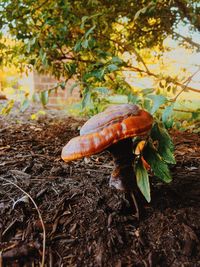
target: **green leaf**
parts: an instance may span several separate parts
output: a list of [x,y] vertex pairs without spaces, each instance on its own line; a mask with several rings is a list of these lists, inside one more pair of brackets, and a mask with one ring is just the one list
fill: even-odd
[[134,17],[134,20],[136,20],[142,15],[140,14],[145,14],[151,7],[151,9],[155,8],[155,3],[152,1],[151,0],[149,4],[148,2],[148,5],[137,11]]
[[84,27],[85,22],[86,22],[89,17],[90,16],[83,16],[82,18],[82,22],[80,28],[83,29]]
[[111,53],[110,52],[99,49],[97,49],[95,50],[97,54],[99,57],[99,58],[103,58],[106,59],[106,58],[111,56]]
[[100,81],[103,79],[105,70],[103,68],[99,68],[101,69],[94,70],[85,74],[84,76],[84,80],[87,81],[87,79],[92,78],[90,77],[94,77]]
[[28,41],[26,49],[27,53],[30,53],[31,49],[31,45],[32,47],[34,45],[36,41],[36,37],[34,37]]
[[194,112],[192,112],[191,116],[191,120],[200,120],[200,109],[198,109]]
[[87,108],[93,108],[93,102],[91,97],[91,93],[87,88],[84,93],[83,99],[82,102],[82,109]]
[[147,95],[153,93],[154,91],[154,89],[152,88],[146,88],[141,91],[143,95]]
[[110,72],[114,72],[114,71],[118,70],[118,66],[114,64],[111,64],[107,66],[107,70]]
[[143,151],[143,156],[144,158],[151,167],[155,176],[156,176],[163,181],[167,183],[171,182],[172,178],[168,167],[166,163],[164,162],[162,158],[158,153],[156,149],[154,148],[153,144],[149,141],[146,145]]
[[124,95],[114,95],[112,96],[108,96],[106,99],[111,103],[115,104],[119,104],[128,103],[128,96]]
[[102,14],[101,12],[99,13],[94,13],[93,15],[89,16],[83,16],[82,18],[82,22],[80,28],[83,29],[87,21],[93,18],[97,17]]
[[135,172],[136,176],[137,184],[140,190],[144,196],[148,203],[149,202],[151,201],[150,190],[150,186],[148,173],[146,169],[143,165],[141,158],[139,158],[135,165]]
[[28,54],[29,53],[30,53],[31,48],[31,44],[30,40],[27,44],[26,50]]
[[113,58],[112,56],[111,62],[115,64],[119,65],[123,64],[123,60],[116,56],[114,56]]
[[167,128],[165,129],[169,129],[173,127],[174,121],[172,118],[170,119],[168,119],[164,124],[164,126]]
[[89,29],[85,34],[85,38],[87,39],[88,37],[93,31],[96,27],[96,25],[95,25]]
[[159,108],[159,107],[167,101],[167,98],[165,96],[161,95],[149,95],[148,98],[150,98],[153,102],[153,106],[151,110],[151,114],[154,114]]
[[88,39],[85,39],[84,42],[83,40],[81,44],[83,48],[87,49],[88,47],[88,43],[89,45]]
[[49,96],[49,93],[47,89],[46,91],[42,91],[40,94],[40,99],[42,103],[43,107],[44,106],[48,103]]
[[72,75],[76,73],[76,69],[77,67],[76,63],[72,62],[74,63],[66,63],[65,62],[64,67],[67,71],[69,75]]
[[149,112],[151,112],[152,107],[151,104],[151,100],[146,98],[144,98],[143,103],[143,105],[144,109],[145,109]]
[[134,93],[129,93],[128,96],[128,102],[130,102],[134,104],[136,104],[138,100],[138,96],[133,94]]
[[47,55],[45,51],[44,53],[44,51],[41,47],[39,54],[41,61],[43,65],[47,66]]
[[40,101],[40,97],[38,93],[34,93],[32,96],[32,101],[35,102],[39,102]]
[[26,98],[25,98],[21,105],[20,110],[22,112],[23,112],[29,107],[30,103],[30,101]]
[[174,102],[172,105],[167,106],[162,114],[162,119],[163,123],[166,123],[168,119],[171,115],[173,111],[174,106]]
[[140,16],[140,15],[145,13],[147,10],[148,6],[145,7],[139,10],[135,13],[134,20],[137,20]]
[[88,40],[88,46],[90,50],[94,49],[96,47],[96,43],[97,43],[96,39],[92,37],[91,36]]
[[146,13],[146,12],[148,8],[148,6],[145,7],[137,11],[134,17],[134,20],[137,20],[140,16],[142,14]]
[[155,123],[151,131],[151,137],[153,141],[157,141],[158,143],[158,152],[165,162],[173,164],[177,163],[176,162],[174,155],[174,146],[170,136],[169,135],[167,131],[162,124]]
[[65,91],[66,83],[66,82],[60,82],[59,85],[63,91],[64,89]]
[[0,110],[0,114],[3,115],[8,115],[10,111],[11,111],[13,107],[15,102],[13,101],[15,100],[12,100],[8,101],[4,106],[3,104],[3,108]]
[[106,87],[97,87],[95,88],[91,91],[96,92],[103,94],[108,94],[109,93],[109,89]]
[[75,52],[79,52],[81,49],[81,45],[82,41],[80,40],[78,40],[75,45],[74,48],[74,49]]

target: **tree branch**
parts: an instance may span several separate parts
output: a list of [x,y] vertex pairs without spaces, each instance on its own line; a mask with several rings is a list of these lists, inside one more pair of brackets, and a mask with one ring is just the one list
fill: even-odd
[[176,95],[172,101],[175,102],[179,96],[180,96],[182,92],[184,92],[188,85],[192,80],[192,79],[200,70],[200,68],[198,68],[198,70],[190,76],[188,77],[184,83],[185,84],[180,92]]
[[200,50],[200,44],[197,43],[192,40],[191,38],[187,37],[184,36],[175,31],[171,32],[176,35],[178,37],[182,39],[191,45],[197,48],[198,50],[199,52]]
[[179,0],[175,0],[175,5],[177,5],[177,6],[182,13],[184,17],[188,19],[191,24],[192,25],[197,29],[200,31],[200,18],[199,14],[198,14],[194,12],[195,10],[193,9],[194,5],[195,4],[192,4],[188,5],[187,1]]
[[[177,81],[173,78],[169,76],[165,77],[162,77],[162,79],[166,80],[173,83],[174,84],[181,87],[182,88],[184,88],[184,90],[189,90],[195,92],[200,93],[200,90],[198,89],[193,88],[188,86],[186,86],[183,84]],[[125,65],[127,66],[123,69],[126,70],[133,70],[133,71],[141,73],[146,74],[149,76],[156,77],[154,78],[160,79],[160,75],[158,74],[153,73],[149,71],[148,72],[141,69],[140,68],[128,65]]]
[[[131,66],[127,64],[125,66],[122,70],[131,70],[135,72],[137,72],[148,75],[149,76],[153,77],[157,79],[159,79],[161,78],[159,74],[156,74],[148,70],[148,71],[141,69],[137,67]],[[177,81],[173,78],[169,76],[165,77],[162,77],[162,79],[167,80],[169,82],[173,83],[173,84],[178,86],[184,89],[184,91],[189,90],[195,92],[200,93],[200,90],[187,86],[186,85],[181,83]],[[66,60],[79,61],[85,63],[92,63],[92,64],[96,63],[96,61],[83,59],[70,56],[64,56],[58,59],[59,60]]]
[[[174,108],[173,107],[173,111],[184,113],[198,113],[199,115],[200,111],[199,113],[197,110],[187,110]],[[160,107],[160,109],[164,110],[166,108],[164,107]]]
[[135,47],[128,44],[124,45],[126,44],[123,44],[120,42],[116,40],[114,40],[104,35],[101,35],[100,38],[102,38],[102,37],[107,39],[107,40],[117,44],[122,48],[123,48],[123,50],[131,51],[131,49],[136,56],[138,61],[140,61],[143,65],[146,71],[149,72],[149,70],[145,62],[141,56],[136,50],[137,49],[133,48]]
[[93,64],[97,62],[93,60],[83,59],[79,57],[76,57],[64,55],[60,57],[55,61],[60,61],[61,59],[61,61],[65,60],[69,60],[82,62],[85,63],[89,63]]

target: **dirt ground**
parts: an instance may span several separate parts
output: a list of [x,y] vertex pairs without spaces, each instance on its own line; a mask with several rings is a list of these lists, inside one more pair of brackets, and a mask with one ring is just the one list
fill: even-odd
[[[0,266],[40,266],[44,249],[43,244],[45,240],[45,266],[88,266],[120,267],[124,266],[143,267],[200,267],[200,140],[199,135],[183,132],[171,132],[175,144],[177,165],[171,167],[173,182],[169,184],[164,184],[154,178],[151,179],[152,187],[152,202],[144,205],[145,215],[138,222],[133,215],[124,208],[124,195],[108,187],[109,176],[113,165],[109,154],[105,152],[89,158],[68,163],[63,162],[60,157],[62,147],[71,138],[77,135],[82,121],[50,114],[37,121],[30,121],[25,118],[20,121],[14,117],[0,119],[0,261]],[[43,219],[47,233],[44,235],[42,224]],[[27,193],[33,198],[36,208],[27,195]],[[38,210],[41,214],[41,219],[38,214]]]

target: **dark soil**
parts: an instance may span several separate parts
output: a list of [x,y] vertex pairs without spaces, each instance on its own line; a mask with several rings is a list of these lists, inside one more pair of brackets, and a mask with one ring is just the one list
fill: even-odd
[[[82,122],[71,118],[61,118],[53,115],[41,118],[37,123],[26,119],[20,122],[12,118],[0,120],[0,239],[1,245],[0,266],[39,266],[42,258],[44,235],[41,220],[38,215],[39,210],[46,227],[46,243],[45,266],[102,266],[109,267],[134,266],[154,267],[158,266],[169,267],[196,267],[200,265],[200,139],[198,135],[189,133],[171,132],[172,136],[175,142],[177,165],[172,167],[173,180],[172,184],[164,184],[152,178],[152,203],[144,205],[145,215],[138,221],[127,209],[123,193],[118,192],[108,186],[109,177],[113,165],[109,154],[105,152],[85,159],[68,163],[63,162],[60,157],[62,147],[71,138],[78,135],[78,129]],[[34,200],[37,206],[36,208],[25,193],[29,194]]]

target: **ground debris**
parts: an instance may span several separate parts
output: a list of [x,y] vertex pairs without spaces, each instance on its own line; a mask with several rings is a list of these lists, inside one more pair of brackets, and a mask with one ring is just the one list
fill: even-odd
[[23,261],[24,257],[25,257],[27,261],[29,257],[32,257],[37,255],[40,247],[40,244],[36,242],[23,243],[21,242],[16,242],[11,245],[10,243],[8,247],[3,248],[1,256],[4,264],[11,262],[15,262],[16,260]]
[[[53,115],[34,122],[24,118],[21,123],[17,123],[0,120],[0,176],[14,182],[29,194],[35,201],[42,215],[46,230],[46,248],[45,266],[104,267],[121,267],[125,266],[148,267],[177,267],[181,266],[194,267],[200,266],[200,205],[200,148],[200,137],[195,134],[171,132],[175,143],[177,166],[172,166],[173,182],[167,185],[152,179],[152,203],[144,205],[145,215],[138,223],[126,208],[127,204],[123,194],[108,187],[109,176],[113,166],[110,156],[107,152],[92,156],[88,159],[79,160],[66,164],[60,159],[61,149],[69,139],[77,135],[82,121]],[[0,193],[0,237],[1,259],[4,266],[39,266],[41,261],[42,241],[43,234],[41,222],[38,217],[37,211],[18,189],[0,179],[1,186]]]

